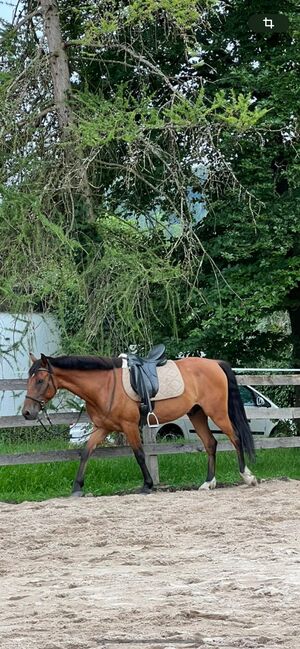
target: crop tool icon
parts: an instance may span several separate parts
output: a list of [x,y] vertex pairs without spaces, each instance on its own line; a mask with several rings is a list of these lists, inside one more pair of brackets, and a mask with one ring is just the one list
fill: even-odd
[[264,18],[263,21],[266,28],[274,29],[274,25],[272,19],[268,18]]

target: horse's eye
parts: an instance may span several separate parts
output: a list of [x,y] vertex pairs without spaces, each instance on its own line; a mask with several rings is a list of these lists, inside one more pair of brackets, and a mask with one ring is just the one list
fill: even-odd
[[42,384],[43,383],[43,379],[38,379],[37,383],[40,384]]

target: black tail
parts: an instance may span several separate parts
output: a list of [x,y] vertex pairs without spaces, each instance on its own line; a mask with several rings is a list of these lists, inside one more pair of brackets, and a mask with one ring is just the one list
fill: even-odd
[[240,394],[235,374],[229,365],[225,361],[220,361],[219,364],[227,377],[228,383],[228,413],[236,434],[240,441],[243,449],[247,454],[250,460],[255,460],[255,453],[254,440],[247,419],[243,403]]

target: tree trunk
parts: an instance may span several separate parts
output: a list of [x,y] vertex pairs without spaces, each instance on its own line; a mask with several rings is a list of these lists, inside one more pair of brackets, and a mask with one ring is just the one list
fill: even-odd
[[40,0],[42,12],[44,28],[44,33],[48,43],[51,75],[53,84],[54,99],[60,127],[64,138],[67,138],[67,130],[72,122],[72,112],[69,106],[68,100],[71,94],[71,90],[69,66],[67,55],[63,43],[58,8],[56,0]]
[[90,222],[94,221],[94,216],[91,193],[86,169],[82,163],[83,156],[80,152],[80,147],[74,147],[74,136],[70,131],[70,127],[74,122],[74,117],[69,102],[71,95],[71,89],[69,65],[67,54],[62,36],[58,6],[56,0],[40,0],[41,11],[43,19],[44,33],[48,43],[49,53],[50,68],[53,85],[54,102],[62,135],[64,141],[69,142],[69,146],[66,149],[66,161],[73,164],[77,170],[78,184],[87,207],[88,219]]

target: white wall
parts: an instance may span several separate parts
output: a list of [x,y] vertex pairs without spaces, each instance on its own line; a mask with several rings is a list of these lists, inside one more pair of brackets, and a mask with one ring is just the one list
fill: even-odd
[[[0,312],[0,378],[6,379],[15,378],[27,378],[30,364],[29,355],[30,351],[39,357],[41,352],[47,355],[57,355],[60,350],[60,335],[58,326],[55,320],[52,316],[40,314],[27,314],[16,316],[12,314]],[[19,414],[22,408],[25,393],[23,391],[13,392],[0,392],[0,416],[7,416]]]

